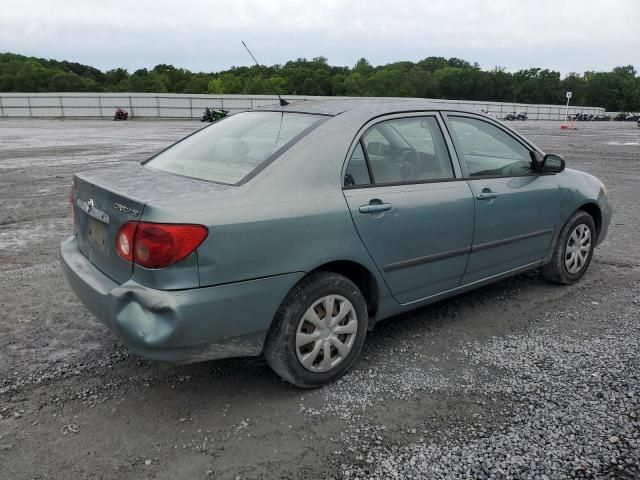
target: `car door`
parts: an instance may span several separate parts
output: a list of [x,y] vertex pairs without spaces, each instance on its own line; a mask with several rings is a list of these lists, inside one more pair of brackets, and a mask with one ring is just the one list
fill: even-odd
[[474,199],[457,162],[452,162],[449,152],[451,146],[442,134],[442,121],[437,114],[413,114],[415,115],[387,117],[368,126],[352,147],[344,175],[344,193],[359,235],[397,301],[401,303],[409,303],[459,286],[468,259],[473,233]]
[[477,116],[451,113],[445,115],[461,164],[475,199],[475,226],[472,250],[462,284],[466,284],[535,264],[543,259],[551,245],[558,219],[559,209],[559,193],[555,175],[539,174],[532,167],[531,148],[523,141],[501,126]]

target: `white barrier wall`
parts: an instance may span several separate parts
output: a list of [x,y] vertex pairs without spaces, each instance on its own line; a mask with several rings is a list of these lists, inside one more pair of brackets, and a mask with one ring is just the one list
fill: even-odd
[[[205,107],[220,108],[234,112],[277,103],[277,97],[266,95],[206,95],[184,94],[122,93],[0,93],[0,118],[112,118],[116,108],[121,107],[128,111],[131,118],[146,118],[189,119],[200,118]],[[435,99],[429,101],[451,105],[459,105],[469,109],[484,110],[501,119],[509,112],[526,112],[530,120],[563,120],[565,113],[565,105],[542,105]],[[569,107],[569,113],[581,113],[604,114],[606,109],[597,107]],[[285,96],[289,101],[336,97]]]

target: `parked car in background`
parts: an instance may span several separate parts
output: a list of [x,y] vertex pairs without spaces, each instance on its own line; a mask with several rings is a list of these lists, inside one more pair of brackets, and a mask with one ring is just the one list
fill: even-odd
[[603,183],[589,174],[565,168],[564,159],[547,153],[498,121],[477,113],[416,100],[399,101],[330,99],[266,107],[229,116],[189,136],[146,161],[75,174],[70,196],[75,233],[60,244],[64,272],[74,291],[94,315],[112,329],[134,352],[150,359],[171,362],[189,362],[236,356],[264,355],[272,369],[291,384],[307,388],[320,386],[343,375],[358,358],[367,332],[380,320],[528,270],[541,268],[544,279],[561,284],[575,283],[586,273],[596,245],[606,237],[611,213]]
[[614,120],[619,121],[630,121],[637,122],[640,118],[640,114],[636,113],[625,112],[621,112],[614,117]]
[[593,121],[595,118],[593,114],[580,112],[575,115],[576,120],[581,121]]

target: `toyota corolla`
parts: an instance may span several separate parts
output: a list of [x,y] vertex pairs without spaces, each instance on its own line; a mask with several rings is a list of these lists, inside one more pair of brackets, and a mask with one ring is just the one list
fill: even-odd
[[64,271],[73,290],[89,310],[137,354],[157,361],[184,362],[262,354],[276,373],[298,387],[316,387],[342,376],[356,361],[368,331],[380,320],[531,269],[541,269],[543,278],[561,284],[575,283],[585,274],[596,246],[606,237],[611,214],[603,183],[589,174],[565,168],[564,159],[540,149],[495,119],[476,113],[415,100],[400,101],[331,99],[296,103],[235,114],[194,133],[146,161],[75,174],[70,195],[75,233],[60,244]]

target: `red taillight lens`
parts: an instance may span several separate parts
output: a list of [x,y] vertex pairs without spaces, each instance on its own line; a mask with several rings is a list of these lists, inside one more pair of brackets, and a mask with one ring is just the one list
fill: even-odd
[[183,260],[199,247],[208,235],[208,229],[201,225],[164,224],[141,222],[130,222],[121,227],[116,239],[116,248],[120,256],[125,259],[147,268],[163,268]]

